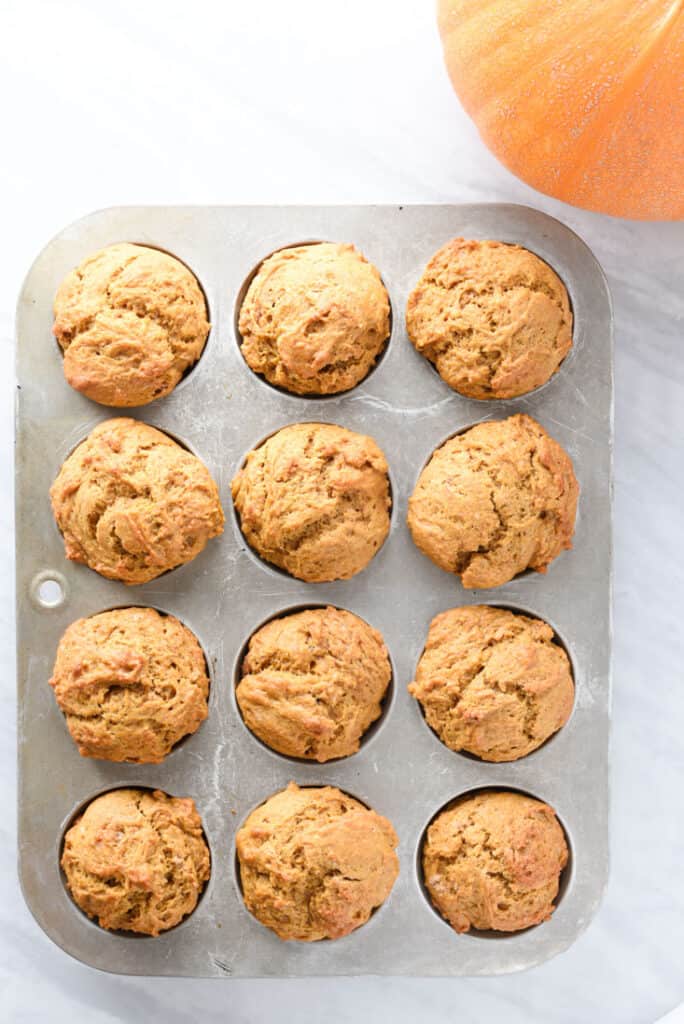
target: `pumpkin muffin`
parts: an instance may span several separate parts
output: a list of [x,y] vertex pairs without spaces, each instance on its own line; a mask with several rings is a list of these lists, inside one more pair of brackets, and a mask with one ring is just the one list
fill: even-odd
[[75,903],[102,927],[111,930],[123,930],[154,936],[173,927],[194,910],[210,873],[210,854],[203,835],[201,819],[191,798],[173,798],[161,792],[136,789],[117,789],[94,799],[66,833],[61,861],[68,888]]
[[251,813],[237,834],[236,839],[242,889],[246,906],[257,919],[284,940],[314,941],[345,936],[366,922],[373,911],[386,900],[398,875],[397,837],[389,821],[333,787],[300,788],[291,782],[286,789],[276,794]]
[[487,761],[498,762],[517,760],[536,749],[567,722],[573,706],[574,686],[570,663],[566,653],[554,640],[553,629],[543,621],[498,608],[483,606],[466,606],[444,612],[432,619],[426,644],[409,691],[421,704],[428,724],[451,750],[469,752]]
[[268,382],[296,394],[332,394],[351,389],[366,376],[378,358],[389,336],[390,326],[390,308],[388,296],[378,271],[350,244],[318,243],[282,249],[264,261],[248,288],[239,316],[242,355],[253,371],[263,375]]
[[514,791],[483,791],[460,799],[438,815],[429,827],[422,854],[424,882],[434,906],[457,932],[466,932],[471,929],[515,932],[543,922],[551,916],[559,889],[560,875],[568,860],[568,850],[563,830],[550,806]]
[[418,351],[431,361],[447,385],[464,395],[479,399],[507,399],[525,394],[545,383],[557,370],[572,346],[572,314],[566,288],[552,269],[536,255],[519,246],[495,241],[476,241],[456,237],[434,255],[408,301],[406,319],[408,335]]
[[194,634],[171,615],[163,615],[151,608],[119,608],[78,620],[68,627],[60,641],[50,684],[81,756],[138,763],[160,763],[179,740],[196,731],[207,716],[208,679],[204,655]]
[[223,532],[224,518],[216,485],[203,463],[161,431],[134,419],[122,418],[101,422],[64,462],[50,492],[54,515],[64,538],[66,557],[84,563],[102,575],[129,584],[145,583],[199,555],[209,539]]
[[520,413],[504,420],[483,422],[449,440],[436,450],[421,474],[409,502],[408,522],[415,544],[440,567],[459,576],[465,588],[492,588],[510,581],[515,575],[529,568],[544,573],[552,560],[571,545],[577,507],[578,487],[570,457],[533,418]]
[[329,607],[309,609],[270,621],[252,636],[241,669],[241,678],[236,691],[237,700],[247,727],[262,741],[281,754],[323,762],[350,755],[358,750],[362,736],[381,713],[381,705],[391,677],[389,657],[381,635],[360,618],[350,612]]
[[109,406],[128,407],[144,405],[171,392],[184,374],[201,356],[209,331],[205,298],[195,277],[185,265],[165,252],[139,245],[122,243],[109,246],[88,257],[64,279],[55,296],[53,332],[64,353],[64,373],[69,384],[92,400]]
[[249,454],[232,482],[232,495],[245,539],[260,557],[304,581],[319,582],[350,578],[366,566],[381,546],[389,530],[390,489],[385,457],[373,439],[332,424],[320,423],[300,423],[282,428]]

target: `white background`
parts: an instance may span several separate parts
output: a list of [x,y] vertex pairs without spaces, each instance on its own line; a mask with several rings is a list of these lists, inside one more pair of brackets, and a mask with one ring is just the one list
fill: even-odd
[[[1,1020],[215,1022],[394,1020],[584,1024],[649,1024],[684,998],[683,772],[684,694],[682,517],[684,402],[684,224],[633,224],[585,213],[540,196],[513,178],[486,152],[449,88],[441,58],[431,0],[243,0],[239,3],[66,0],[0,1],[0,93],[3,105],[0,274],[0,339],[4,363],[0,428],[3,433],[0,498],[2,617],[0,919]],[[43,936],[24,907],[16,879],[14,827],[15,732],[12,583],[12,312],[21,280],[40,247],[67,223],[98,207],[132,203],[445,202],[461,200],[507,200],[533,205],[561,218],[585,238],[607,270],[616,312],[616,409],[614,726],[612,748],[612,875],[604,905],[585,935],[560,958],[522,975],[480,980],[360,979],[249,982],[126,979],[97,973],[67,958]]]

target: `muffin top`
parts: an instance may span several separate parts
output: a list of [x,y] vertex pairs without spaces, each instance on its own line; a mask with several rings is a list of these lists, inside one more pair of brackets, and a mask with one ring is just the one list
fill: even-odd
[[171,797],[161,792],[136,789],[117,789],[94,799],[66,833],[61,863],[71,895],[77,905],[105,929],[130,931],[152,936],[173,927],[193,911],[210,873],[210,854],[203,836],[201,820],[192,799]]
[[571,545],[579,489],[569,456],[532,417],[519,413],[504,420],[483,422],[452,438],[435,451],[421,474],[409,502],[408,522],[415,544],[441,568],[459,575],[465,588],[491,588],[505,583],[529,567],[543,573],[554,558]]
[[232,483],[233,498],[245,539],[261,557],[304,581],[317,582],[349,578],[364,568],[382,544],[389,530],[390,493],[386,459],[373,439],[332,424],[300,423],[282,428],[249,454]]
[[421,704],[429,725],[449,748],[456,751],[464,750],[488,761],[498,762],[515,760],[533,751],[566,723],[572,710],[574,687],[570,663],[565,651],[555,642],[552,628],[541,620],[487,606],[465,606],[444,612],[432,619],[425,648],[409,691]]
[[568,860],[568,851],[563,830],[549,805],[519,793],[503,791],[482,791],[461,799],[437,816],[429,828],[423,850],[423,874],[426,887],[435,906],[457,932],[466,932],[471,928],[515,932],[540,923],[551,917],[559,887],[560,874]]
[[194,634],[171,615],[162,615],[153,608],[118,608],[78,620],[68,627],[60,641],[50,684],[81,755],[115,761],[154,763],[161,762],[180,739],[196,730],[207,715],[208,679],[204,655]]
[[526,393],[546,382],[557,370],[572,346],[572,314],[566,288],[552,269],[536,255],[519,246],[495,241],[477,241],[455,238],[434,254],[408,301],[406,319],[408,334],[417,350],[429,359],[449,386],[464,395],[480,399],[512,398]]
[[276,794],[251,813],[237,834],[237,849],[243,895],[247,907],[261,923],[273,930],[282,939],[314,940],[340,938],[366,922],[375,908],[382,904],[389,894],[398,874],[397,837],[389,821],[333,787],[300,789],[294,782]]
[[64,373],[69,384],[92,400],[109,406],[128,407],[144,405],[171,392],[183,375],[201,356],[209,331],[205,298],[195,277],[185,265],[165,252],[139,245],[120,243],[105,248],[88,257],[63,280],[55,296],[53,332],[64,353]]
[[283,754],[322,762],[352,754],[359,749],[361,737],[381,713],[381,704],[391,677],[389,658],[381,635],[361,619],[349,612],[329,607],[305,610],[270,621],[252,636],[241,669],[242,677],[235,692],[243,717],[250,730],[271,748]]
[[249,366],[272,384],[297,394],[331,394],[351,389],[366,376],[376,361],[389,335],[389,300],[378,271],[351,245],[324,242],[279,250],[264,261],[250,284],[239,314],[239,329],[242,340],[242,353]]
[[202,551],[209,539],[222,533],[224,519],[217,488],[205,465],[164,433],[144,423],[126,417],[101,422],[65,461],[50,491],[53,512],[64,539],[67,558],[84,563],[102,575],[129,584],[144,583],[177,566],[190,561]]

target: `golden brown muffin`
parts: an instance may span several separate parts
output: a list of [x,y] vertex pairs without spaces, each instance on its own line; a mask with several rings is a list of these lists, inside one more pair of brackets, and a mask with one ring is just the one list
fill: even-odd
[[317,582],[349,578],[363,569],[380,548],[389,530],[390,493],[386,459],[373,439],[332,424],[300,423],[282,428],[249,454],[232,483],[232,495],[245,539],[261,557],[304,581]]
[[484,422],[452,438],[435,451],[421,474],[409,502],[408,522],[415,544],[441,568],[459,575],[465,588],[491,588],[506,583],[527,567],[543,573],[551,561],[571,545],[579,490],[569,455],[530,416],[518,414],[504,420]]
[[307,610],[270,621],[252,636],[241,669],[242,676],[236,691],[237,701],[248,728],[268,746],[283,754],[322,762],[351,755],[359,749],[361,737],[381,713],[381,704],[391,677],[389,657],[381,635],[360,618],[350,612],[328,607]]
[[389,895],[398,874],[397,837],[389,821],[333,787],[300,788],[291,782],[286,789],[274,795],[249,815],[236,837],[242,889],[246,906],[257,919],[283,939],[310,941],[339,938],[350,933],[368,920],[373,910],[381,905]]
[[467,932],[470,928],[514,932],[543,922],[551,916],[559,887],[560,875],[568,860],[568,850],[563,831],[551,807],[519,793],[503,791],[483,791],[460,799],[438,815],[429,827],[422,855],[424,882],[434,905],[457,932]]
[[551,268],[536,255],[519,246],[495,241],[475,241],[456,238],[435,253],[408,301],[406,319],[408,334],[416,349],[433,363],[445,382],[461,394],[480,399],[512,398],[526,393],[546,382],[557,370],[572,346],[572,315],[566,288]]
[[66,558],[84,563],[104,576],[131,584],[143,583],[193,559],[204,549],[209,539],[222,534],[224,519],[217,488],[204,463],[159,430],[127,417],[101,422],[64,462],[50,492],[53,512],[64,538]]
[[139,245],[123,243],[109,246],[88,257],[64,279],[55,296],[53,331],[64,353],[64,373],[69,384],[92,400],[109,406],[128,407],[143,405],[169,394],[202,353],[209,331],[205,298],[195,277],[184,264],[164,252]]
[[208,679],[204,655],[194,634],[171,615],[163,615],[151,608],[121,608],[78,620],[68,627],[60,641],[50,684],[81,756],[139,763],[160,763],[179,740],[196,730],[207,716]]
[[425,648],[418,664],[415,681],[409,685],[409,692],[421,703],[427,722],[445,744],[454,751],[465,750],[487,761],[499,762],[516,760],[536,749],[566,723],[573,708],[574,687],[570,663],[565,651],[554,640],[554,632],[546,622],[502,609],[483,606],[465,606],[444,612],[432,619]]
[[389,335],[389,299],[377,269],[350,244],[319,243],[280,250],[264,261],[248,288],[239,316],[242,354],[251,369],[265,377],[270,383],[297,394],[331,394],[351,389],[366,376],[376,361]]
[[171,797],[161,792],[136,789],[117,789],[94,799],[66,833],[61,861],[68,888],[76,904],[105,929],[130,931],[152,936],[173,927],[194,910],[210,873],[210,853],[204,838],[201,820],[192,799]]

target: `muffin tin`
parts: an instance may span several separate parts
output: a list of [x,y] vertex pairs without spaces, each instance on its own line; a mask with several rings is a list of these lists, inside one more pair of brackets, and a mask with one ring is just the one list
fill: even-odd
[[[447,206],[123,208],[96,213],[66,229],[44,249],[29,273],[20,297],[17,320],[17,603],[19,720],[19,863],[24,896],[38,923],[59,946],[83,962],[115,973],[198,977],[374,975],[440,976],[510,972],[539,963],[567,948],[590,921],[599,903],[608,870],[608,747],[610,680],[612,321],[609,295],[601,269],[583,242],[555,219],[521,206],[480,204]],[[142,586],[124,587],[66,559],[47,494],[63,460],[99,421],[121,414],[90,402],[65,384],[59,350],[51,335],[53,295],[62,277],[90,252],[122,239],[154,246],[176,255],[194,271],[206,293],[212,327],[202,359],[170,396],[131,413],[176,437],[203,459],[218,482],[227,528],[195,561]],[[468,591],[416,550],[405,523],[406,501],[427,458],[446,438],[484,419],[505,417],[515,412],[529,412],[572,456],[581,489],[574,549],[556,559],[545,576],[528,572],[496,590]],[[519,242],[549,262],[568,287],[574,314],[574,347],[556,376],[528,397],[483,403],[453,394],[407,340],[402,314],[408,294],[435,250],[454,235]],[[374,436],[388,458],[393,495],[391,535],[367,568],[351,580],[327,584],[303,584],[259,560],[244,542],[230,500],[230,481],[248,451],[281,426],[304,420],[333,422]],[[303,785],[334,784],[389,818],[399,834],[401,873],[388,900],[361,929],[336,942],[284,943],[250,916],[241,899],[235,861],[235,832],[250,810],[292,779]],[[407,690],[434,614],[462,603],[492,603],[547,619],[571,656],[576,682],[575,708],[567,725],[540,749],[514,764],[489,764],[448,750],[430,730]],[[208,657],[211,685],[208,720],[157,766],[118,765],[79,757],[48,684],[58,640],[71,621],[109,608],[141,604],[172,613],[194,630]],[[291,760],[264,748],[243,725],[234,696],[236,666],[247,639],[266,619],[296,608],[329,604],[351,610],[382,632],[395,670],[391,698],[380,723],[355,756],[323,765]],[[342,395],[321,399],[287,395],[255,376],[241,357],[235,326],[236,305],[245,282],[262,259],[280,247],[313,240],[351,241],[379,268],[392,302],[392,334],[382,361],[361,385]],[[212,855],[212,876],[195,912],[177,927],[155,939],[108,933],[80,913],[66,892],[58,864],[63,833],[76,812],[97,794],[119,786],[155,787],[196,800]],[[476,933],[457,935],[434,911],[421,888],[420,847],[423,832],[437,811],[463,793],[488,786],[518,789],[551,803],[564,827],[572,850],[555,913],[549,922],[514,935]]]

